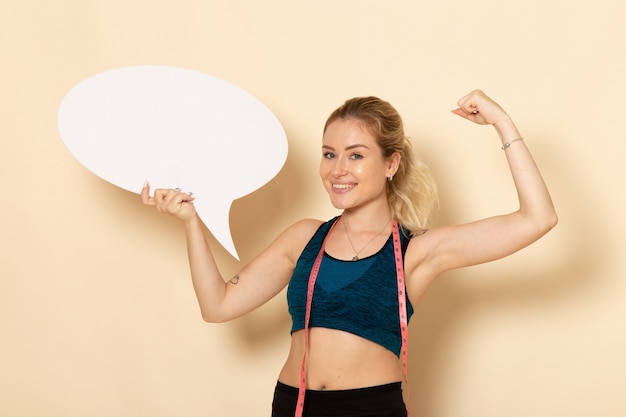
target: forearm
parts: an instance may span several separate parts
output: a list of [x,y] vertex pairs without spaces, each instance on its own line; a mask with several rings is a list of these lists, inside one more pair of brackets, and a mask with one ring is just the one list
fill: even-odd
[[203,319],[210,322],[222,321],[220,311],[222,307],[226,292],[226,284],[218,268],[204,233],[200,218],[196,215],[190,221],[185,224],[188,256],[192,281]]
[[512,120],[508,117],[494,125],[504,147],[505,153],[517,192],[520,206],[519,213],[533,225],[543,231],[547,231],[556,224],[557,216],[548,189],[534,160],[524,140],[515,140],[522,137]]

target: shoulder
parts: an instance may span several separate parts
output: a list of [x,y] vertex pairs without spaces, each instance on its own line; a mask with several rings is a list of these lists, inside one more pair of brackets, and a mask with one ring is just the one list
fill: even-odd
[[413,266],[424,266],[424,263],[429,263],[435,259],[441,247],[449,237],[450,233],[450,227],[444,226],[440,226],[429,229],[427,229],[411,235],[406,255],[408,262]]
[[448,227],[436,227],[416,234],[412,235],[405,254],[405,272],[408,279],[419,282],[420,287],[428,285],[440,273],[440,268],[437,264],[439,259],[438,254],[442,245],[449,233]]
[[308,240],[312,237],[315,233],[325,222],[321,220],[315,219],[302,219],[293,224],[286,229],[284,233],[288,234],[293,237],[297,237]]
[[321,220],[313,219],[303,219],[294,223],[285,229],[276,239],[272,245],[287,255],[292,265],[294,265],[307,244],[315,234],[316,232],[325,222]]

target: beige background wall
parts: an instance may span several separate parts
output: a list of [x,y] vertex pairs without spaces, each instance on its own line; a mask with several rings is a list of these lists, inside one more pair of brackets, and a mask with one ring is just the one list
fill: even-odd
[[[513,115],[544,172],[560,216],[559,227],[532,247],[499,262],[449,273],[436,282],[422,302],[411,325],[410,392],[413,414],[421,417],[626,416],[626,353],[625,158],[624,98],[626,94],[626,5],[622,0],[504,2],[495,0],[430,2],[414,1],[322,0],[224,1],[72,0],[3,2],[0,6],[0,190],[0,416],[268,416],[274,383],[289,342],[284,294],[255,313],[228,324],[213,325],[202,323],[188,277],[183,231],[178,223],[141,206],[138,197],[93,176],[67,153],[56,130],[56,112],[62,96],[79,81],[98,72],[129,65],[158,64],[193,68],[233,82],[261,99],[284,124],[291,150],[285,167],[271,183],[235,203],[230,214],[234,241],[246,262],[287,225],[302,217],[326,218],[334,214],[317,177],[321,125],[329,112],[349,96],[374,94],[390,100],[400,110],[422,156],[435,170],[442,192],[442,222],[460,222],[515,209],[515,196],[495,134],[488,128],[475,127],[449,114],[457,99],[474,87],[485,89]],[[240,265],[216,244],[216,254],[227,276]],[[233,159],[232,170],[247,169]]]

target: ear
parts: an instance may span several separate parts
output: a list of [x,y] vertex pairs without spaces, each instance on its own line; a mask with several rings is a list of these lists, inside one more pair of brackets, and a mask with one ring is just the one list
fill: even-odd
[[400,163],[401,159],[401,156],[399,152],[394,152],[387,160],[387,170],[386,175],[387,177],[395,175],[399,168]]

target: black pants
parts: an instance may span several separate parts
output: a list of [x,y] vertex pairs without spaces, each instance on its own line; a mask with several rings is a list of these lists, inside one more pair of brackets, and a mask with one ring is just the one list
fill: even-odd
[[[402,394],[402,386],[401,382],[383,385],[356,389],[329,391],[321,391],[307,390],[305,397],[304,417],[406,417],[407,413]],[[272,406],[272,417],[294,417],[298,393],[298,388],[286,385],[278,381],[275,391]]]

